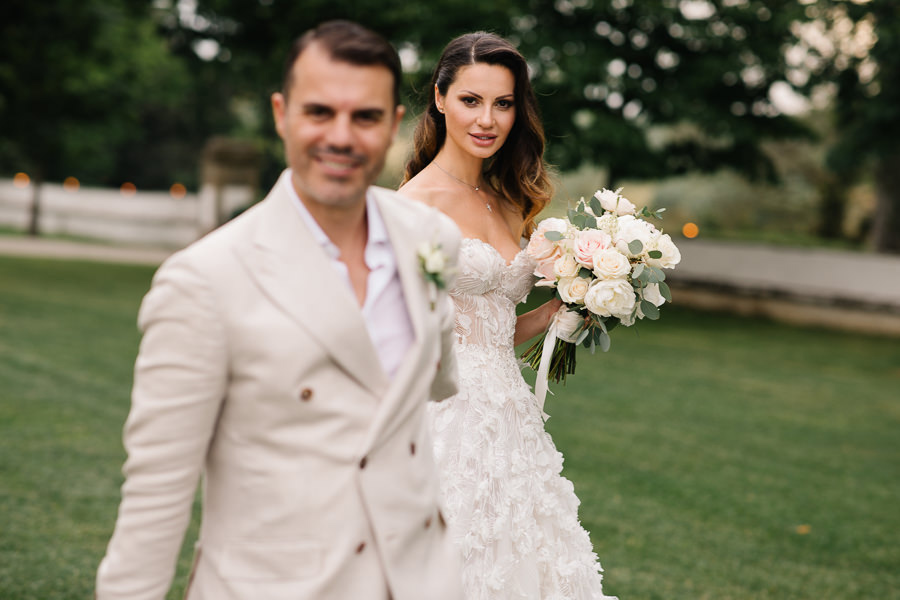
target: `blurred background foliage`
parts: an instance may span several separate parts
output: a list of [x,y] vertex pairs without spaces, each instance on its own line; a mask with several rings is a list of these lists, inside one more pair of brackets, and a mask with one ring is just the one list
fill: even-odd
[[[702,225],[705,234],[823,240],[900,252],[900,2],[893,0],[438,0],[417,3],[406,0],[147,0],[57,0],[51,3],[7,0],[0,9],[0,175],[28,171],[37,182],[75,175],[84,183],[112,185],[131,180],[141,188],[166,188],[175,180],[197,187],[197,162],[205,142],[214,134],[253,140],[265,155],[261,189],[267,189],[284,164],[269,114],[269,95],[278,88],[288,45],[300,33],[324,19],[353,18],[385,35],[397,46],[404,61],[406,102],[415,118],[436,59],[451,37],[480,28],[512,39],[530,62],[548,136],[547,158],[561,173],[560,196],[564,202],[605,186],[627,185],[626,194],[670,209],[673,229],[689,218]],[[396,185],[402,152],[386,175],[385,184]]]

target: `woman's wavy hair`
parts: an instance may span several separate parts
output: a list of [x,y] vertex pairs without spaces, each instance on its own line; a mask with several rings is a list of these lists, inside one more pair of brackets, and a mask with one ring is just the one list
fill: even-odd
[[527,62],[510,42],[495,34],[479,31],[457,37],[447,45],[434,72],[428,92],[427,108],[415,128],[413,153],[405,168],[404,182],[410,180],[434,159],[446,140],[446,125],[444,117],[437,109],[435,99],[435,86],[442,95],[446,95],[460,68],[479,63],[506,67],[513,74],[516,117],[509,135],[501,149],[486,162],[484,178],[496,193],[512,202],[519,209],[524,221],[523,235],[530,235],[535,226],[535,218],[551,199],[553,188],[543,157],[545,138],[534,91],[529,79]]

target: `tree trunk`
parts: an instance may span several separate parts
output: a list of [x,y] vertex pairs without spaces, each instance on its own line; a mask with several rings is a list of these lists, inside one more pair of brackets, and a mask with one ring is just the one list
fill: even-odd
[[820,211],[819,235],[826,239],[840,239],[844,237],[844,232],[843,228],[846,211],[846,188],[839,177],[829,175],[822,178],[818,185],[821,200]]
[[43,182],[43,176],[36,172],[33,179],[32,190],[33,190],[29,213],[28,234],[35,237],[39,235],[40,231],[39,225],[41,209],[41,190]]
[[876,196],[877,196],[875,212],[873,216],[873,241],[876,252],[900,253],[900,154],[881,158],[875,170]]

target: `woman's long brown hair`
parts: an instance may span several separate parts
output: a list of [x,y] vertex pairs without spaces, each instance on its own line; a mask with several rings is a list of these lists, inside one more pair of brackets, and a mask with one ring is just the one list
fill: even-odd
[[446,140],[446,127],[444,115],[437,111],[435,99],[435,86],[441,95],[445,95],[461,67],[479,63],[506,67],[514,76],[516,117],[512,129],[503,146],[486,163],[484,178],[496,193],[514,205],[524,218],[523,235],[529,236],[535,226],[535,218],[551,199],[553,188],[543,157],[545,138],[535,95],[528,76],[527,63],[521,54],[506,40],[492,33],[474,32],[457,37],[447,45],[434,72],[428,92],[427,108],[415,128],[413,155],[406,164],[404,182],[408,181],[433,161]]

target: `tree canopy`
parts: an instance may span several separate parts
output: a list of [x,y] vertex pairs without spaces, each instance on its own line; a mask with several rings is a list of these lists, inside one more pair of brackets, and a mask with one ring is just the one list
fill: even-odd
[[548,136],[548,160],[563,170],[587,164],[606,166],[613,182],[622,178],[648,178],[728,167],[753,178],[775,178],[777,171],[762,146],[768,140],[814,135],[804,122],[788,114],[786,99],[832,97],[835,137],[828,164],[846,182],[873,172],[881,191],[876,229],[883,249],[898,241],[896,182],[900,114],[900,4],[892,0],[523,0],[411,2],[407,0],[304,0],[157,0],[140,4],[121,0],[63,0],[41,3],[10,0],[0,10],[0,170],[15,164],[48,178],[66,176],[74,167],[98,182],[113,183],[124,172],[138,172],[156,186],[176,171],[190,182],[202,142],[213,133],[255,138],[269,154],[269,180],[280,167],[281,155],[269,114],[268,95],[278,87],[288,46],[297,35],[325,19],[354,19],[386,35],[401,51],[412,113],[421,108],[421,97],[440,52],[452,37],[473,30],[491,30],[512,40],[529,61]]

